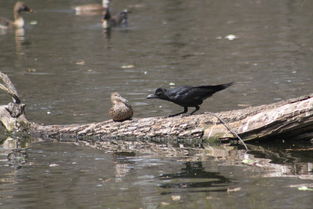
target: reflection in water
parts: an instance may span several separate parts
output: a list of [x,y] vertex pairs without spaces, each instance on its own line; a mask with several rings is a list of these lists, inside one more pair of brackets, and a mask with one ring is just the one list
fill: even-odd
[[111,28],[104,28],[103,31],[103,33],[106,39],[110,40],[111,38]]
[[13,149],[7,156],[8,161],[9,165],[15,168],[15,169],[19,169],[22,168],[23,165],[26,164],[28,155],[27,156],[27,151],[24,149]]
[[[27,150],[28,162],[19,170],[7,166],[8,161],[3,149],[1,150],[0,171],[0,191],[2,191],[2,203],[5,208],[19,208],[26,201],[30,208],[58,208],[63,209],[76,206],[95,208],[100,205],[104,208],[156,208],[160,203],[167,204],[174,204],[175,193],[180,199],[178,203],[190,206],[185,208],[194,208],[194,204],[220,203],[221,208],[227,208],[235,203],[237,209],[250,202],[241,203],[234,201],[234,197],[243,196],[254,193],[262,194],[262,201],[266,202],[281,199],[280,203],[274,203],[279,206],[290,194],[298,196],[303,194],[295,191],[297,185],[305,183],[295,178],[263,178],[269,174],[276,172],[275,168],[282,170],[287,167],[296,167],[300,162],[295,159],[294,164],[272,164],[270,159],[258,158],[242,150],[216,148],[215,153],[220,153],[215,162],[212,157],[208,157],[210,153],[178,158],[168,157],[143,155],[134,155],[134,153],[117,153],[112,155],[92,149],[74,146],[63,143],[44,143],[40,144],[34,144]],[[280,192],[274,195],[265,191],[275,190],[278,181],[283,186],[279,186]],[[228,193],[234,185],[236,189],[232,194]],[[250,196],[253,205],[256,200]],[[286,168],[283,172],[290,172]],[[254,150],[257,152],[257,145]],[[254,147],[249,147],[251,151]],[[264,150],[259,152],[268,152]]]
[[7,157],[6,161],[7,161],[9,166],[13,167],[16,169],[22,168],[27,162],[27,158],[28,154],[27,153],[27,149],[32,143],[37,142],[38,142],[38,139],[31,138],[27,137],[28,138],[17,136],[13,137],[8,137],[0,139],[0,150],[2,155]]
[[15,45],[16,54],[17,56],[24,55],[24,51],[23,46],[29,43],[26,38],[26,32],[24,28],[11,28],[4,30],[0,29],[0,35],[13,35],[10,33],[14,33]]
[[100,10],[98,11],[88,11],[80,10],[82,11],[78,10],[75,10],[75,14],[79,16],[96,16],[96,15],[100,17],[101,16],[105,14],[105,12]]
[[25,44],[25,29],[23,28],[17,28],[15,31],[15,36],[16,50],[16,54],[18,55],[22,55],[24,54],[23,51],[22,47],[24,42]]
[[[228,191],[226,187],[230,181],[229,179],[220,174],[216,172],[209,172],[204,170],[206,169],[202,166],[202,162],[185,162],[185,168],[181,168],[181,172],[172,174],[164,174],[159,177],[163,182],[167,182],[161,184],[160,187],[165,188],[169,188],[173,191],[163,192],[160,194],[166,194],[183,192],[223,192]],[[198,189],[196,190],[189,190],[191,189]],[[188,191],[184,190],[189,189]]]

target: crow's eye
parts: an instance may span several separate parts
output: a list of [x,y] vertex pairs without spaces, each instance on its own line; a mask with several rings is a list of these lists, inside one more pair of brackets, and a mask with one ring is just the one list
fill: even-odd
[[159,96],[163,95],[163,93],[161,89],[157,89],[155,93],[155,95]]

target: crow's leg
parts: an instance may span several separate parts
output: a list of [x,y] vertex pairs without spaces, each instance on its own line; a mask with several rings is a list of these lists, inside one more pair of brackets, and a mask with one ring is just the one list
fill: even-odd
[[190,113],[191,116],[193,114],[200,109],[200,107],[199,106],[195,106],[195,110]]
[[184,107],[184,111],[182,112],[177,113],[172,115],[167,116],[169,117],[173,117],[187,112],[188,111],[188,107]]

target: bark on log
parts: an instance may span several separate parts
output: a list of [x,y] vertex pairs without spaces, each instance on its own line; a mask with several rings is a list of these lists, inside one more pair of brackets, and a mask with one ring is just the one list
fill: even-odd
[[[55,139],[62,141],[74,141],[78,140],[95,141],[109,141],[113,139],[121,139],[137,141],[151,141],[161,143],[165,143],[197,145],[214,140],[234,139],[235,138],[216,117],[209,113],[189,116],[181,116],[169,118],[163,117],[154,117],[137,119],[121,122],[114,122],[111,120],[97,123],[64,125],[40,125],[36,123],[29,122],[24,115],[24,106],[21,102],[13,85],[8,78],[0,74],[0,76],[6,85],[3,89],[13,98],[14,105],[0,106],[0,119],[3,125],[10,131],[18,131],[25,130],[30,134],[37,137]],[[224,112],[215,113],[221,118],[246,141],[282,135],[287,136],[312,136],[313,130],[313,94],[272,104]],[[13,115],[11,111],[17,111]]]
[[[56,138],[62,141],[71,138],[81,139],[86,138],[103,141],[111,139],[133,139],[148,140],[160,143],[169,143],[200,144],[208,140],[215,139],[219,140],[236,138],[215,117],[208,113],[198,115],[168,118],[158,117],[144,118],[121,122],[114,122],[110,120],[98,123],[93,123],[81,125],[77,124],[73,125],[51,125],[45,126],[34,124],[31,126],[33,132],[45,137]],[[313,95],[309,95],[273,104],[217,113],[224,121],[246,141],[257,139],[282,135],[292,136],[313,133]]]

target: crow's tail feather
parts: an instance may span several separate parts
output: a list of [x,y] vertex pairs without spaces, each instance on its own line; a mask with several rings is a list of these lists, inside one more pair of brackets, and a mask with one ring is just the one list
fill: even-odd
[[234,84],[234,82],[231,82],[229,83],[217,85],[213,85],[201,86],[196,87],[199,88],[207,89],[213,92],[212,93],[212,94],[218,91],[222,91],[221,90],[225,89]]

